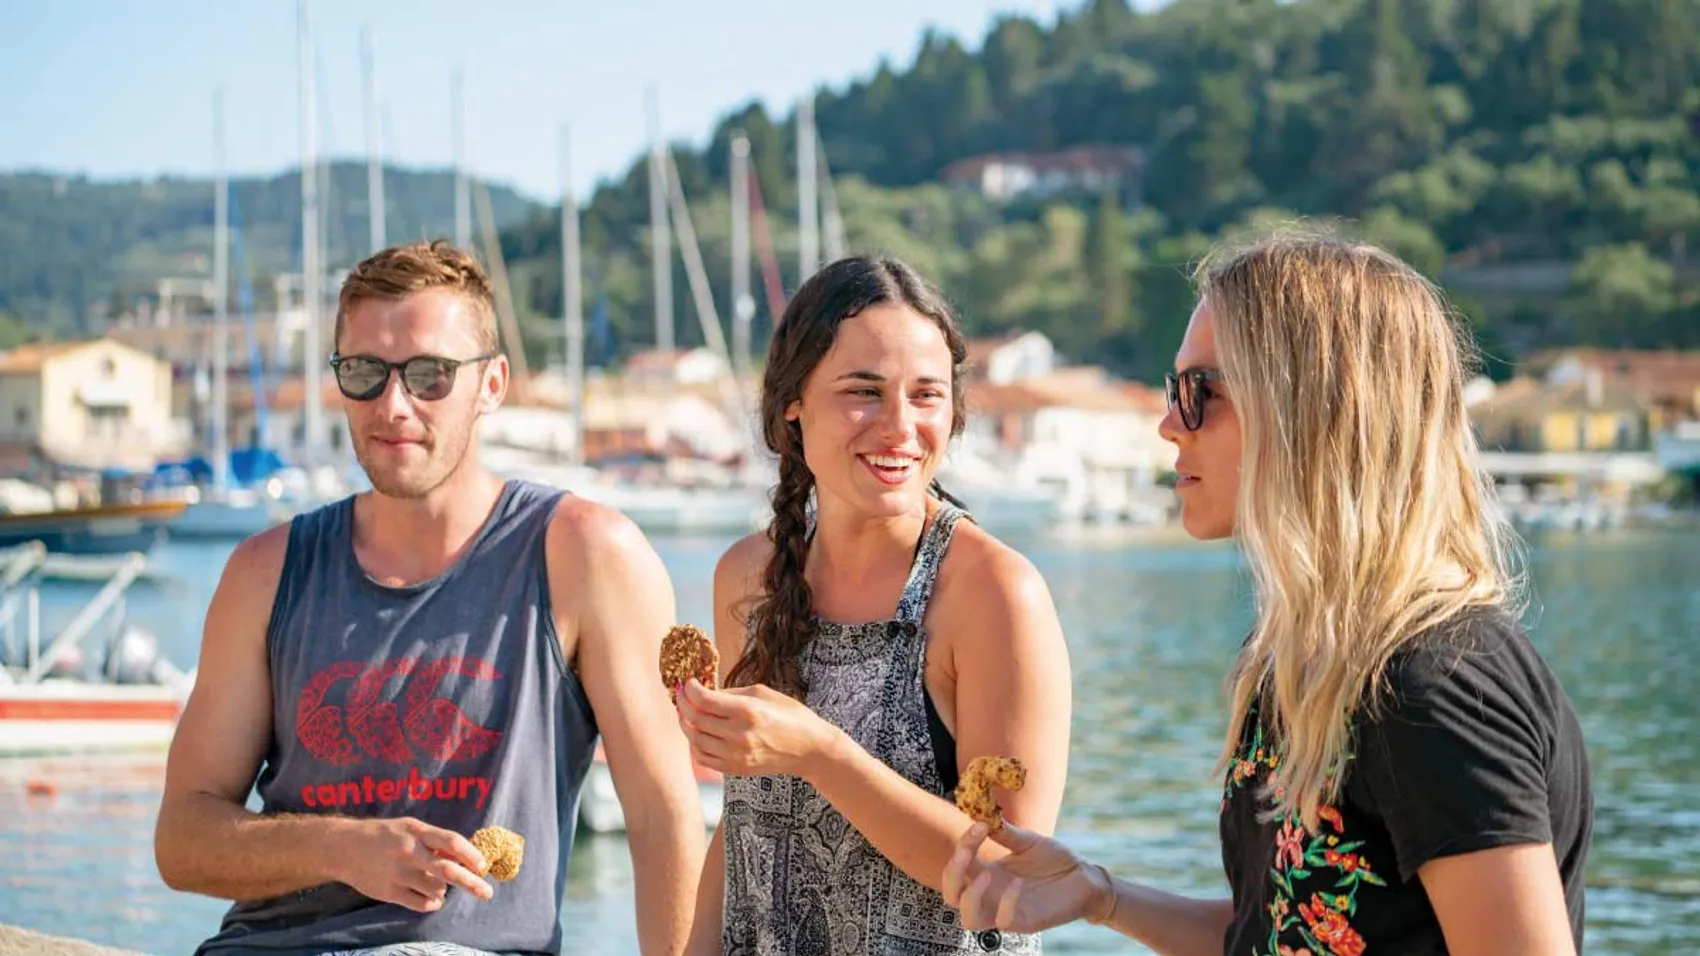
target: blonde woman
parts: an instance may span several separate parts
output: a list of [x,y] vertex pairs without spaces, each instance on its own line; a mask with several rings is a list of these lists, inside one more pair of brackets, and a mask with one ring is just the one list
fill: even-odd
[[1219,834],[1232,899],[1188,900],[1116,878],[1052,840],[1009,825],[991,838],[1011,853],[993,863],[976,858],[986,834],[978,825],[964,833],[941,879],[965,926],[1032,932],[1080,919],[1101,923],[1170,956],[1383,956],[1387,954],[1572,954],[1582,947],[1584,865],[1593,806],[1582,735],[1567,696],[1516,623],[1515,585],[1506,560],[1513,540],[1473,466],[1476,448],[1461,396],[1465,368],[1454,328],[1437,292],[1405,263],[1374,247],[1318,238],[1282,238],[1222,256],[1201,270],[1201,295],[1168,381],[1169,410],[1159,430],[1179,451],[1176,469],[1185,528],[1198,539],[1237,538],[1255,578],[1256,623],[1232,670]]

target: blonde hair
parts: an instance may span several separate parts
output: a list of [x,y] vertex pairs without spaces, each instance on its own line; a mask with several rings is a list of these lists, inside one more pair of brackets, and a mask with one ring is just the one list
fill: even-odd
[[1377,247],[1321,236],[1289,235],[1222,252],[1200,268],[1200,293],[1211,312],[1222,370],[1241,424],[1243,455],[1235,530],[1255,582],[1256,624],[1231,674],[1233,709],[1223,763],[1233,760],[1254,703],[1264,712],[1282,750],[1267,789],[1277,817],[1295,812],[1315,831],[1319,809],[1337,799],[1351,742],[1350,716],[1363,706],[1379,706],[1389,660],[1419,634],[1473,606],[1514,604],[1521,590],[1511,562],[1518,544],[1476,465],[1478,447],[1461,397],[1467,367],[1463,336],[1437,289],[1405,263]]
[[435,289],[444,289],[460,294],[473,305],[478,324],[476,333],[480,351],[493,352],[498,349],[494,295],[487,275],[474,257],[444,239],[386,248],[359,263],[341,285],[333,342],[339,343],[347,318],[356,306],[367,300],[397,300],[412,294]]

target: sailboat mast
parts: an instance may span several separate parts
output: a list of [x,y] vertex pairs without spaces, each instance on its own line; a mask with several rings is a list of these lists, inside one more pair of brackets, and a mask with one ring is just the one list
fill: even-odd
[[213,379],[213,403],[211,447],[214,486],[223,491],[229,484],[228,411],[228,347],[229,257],[229,183],[225,142],[224,115],[224,93],[221,87],[214,95],[214,138],[217,175],[215,190],[214,276]]
[[751,328],[755,307],[751,291],[750,253],[749,140],[740,132],[732,138],[730,171],[731,187],[731,284],[733,315],[732,336],[732,368],[739,387],[744,388],[750,370]]
[[369,240],[369,251],[374,253],[386,247],[386,214],[379,126],[375,62],[372,34],[369,27],[362,30],[362,55],[367,157]]
[[825,247],[827,262],[835,262],[846,255],[843,223],[824,142],[820,139],[817,126],[815,133],[822,201],[824,209],[822,215],[823,240]]
[[560,134],[562,192],[563,306],[565,329],[567,389],[572,435],[570,462],[578,466],[584,462],[584,325],[580,257],[579,215],[571,177],[570,150],[570,129],[563,123]]
[[322,443],[321,370],[322,363],[321,348],[322,269],[319,245],[318,175],[315,139],[315,100],[309,5],[308,0],[299,0],[298,9],[300,89],[302,205],[303,223],[302,234],[303,302],[305,317],[302,356],[304,379],[304,455],[309,464],[316,462]]
[[[679,175],[671,154],[663,156],[667,166],[667,181],[675,226],[690,288],[703,332],[705,345],[730,367],[731,358],[715,305],[709,280],[701,256],[688,206],[685,200]],[[728,409],[732,412],[734,421],[745,422],[744,397],[736,383],[721,377]]]
[[462,71],[457,67],[452,76],[451,103],[451,118],[453,141],[453,158],[455,170],[455,244],[458,249],[471,251],[471,195],[466,167],[465,116],[464,107],[464,80]]
[[652,85],[647,91],[646,102],[650,141],[649,183],[651,223],[652,276],[656,332],[656,348],[661,351],[672,351],[675,345],[673,304],[672,300],[671,239],[668,215],[668,181],[662,134],[659,125],[657,92]]
[[819,209],[817,195],[818,179],[813,97],[812,92],[804,96],[798,108],[796,125],[799,199],[800,263],[799,286],[820,269]]

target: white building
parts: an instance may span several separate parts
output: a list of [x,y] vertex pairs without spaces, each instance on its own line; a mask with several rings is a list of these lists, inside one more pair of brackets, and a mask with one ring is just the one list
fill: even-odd
[[1054,488],[1064,517],[1091,520],[1157,520],[1172,498],[1156,481],[1173,467],[1174,449],[1156,431],[1166,408],[1160,393],[1141,384],[1111,379],[1098,368],[1071,368],[1000,384],[980,383],[969,390],[969,420],[963,437],[962,454],[1019,486]]
[[967,365],[975,383],[982,382],[999,385],[1050,374],[1057,368],[1058,360],[1052,341],[1042,333],[1035,331],[1015,333],[997,338],[970,340],[967,344]]
[[189,442],[188,426],[172,416],[172,373],[170,364],[115,340],[99,339],[23,345],[0,356],[0,443],[12,465],[24,465],[36,455],[51,462],[93,468],[121,467],[148,468],[159,458],[181,454]]

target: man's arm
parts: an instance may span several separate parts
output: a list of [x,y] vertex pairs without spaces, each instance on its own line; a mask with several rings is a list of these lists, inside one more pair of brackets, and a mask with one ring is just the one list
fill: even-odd
[[270,737],[272,703],[265,633],[287,546],[288,528],[283,525],[241,542],[231,555],[207,611],[195,684],[174,734],[168,757],[165,787],[155,833],[156,864],[165,883],[174,889],[238,900],[264,898],[333,880],[328,868],[328,828],[325,819],[281,817],[262,821],[244,806]]
[[637,527],[623,515],[581,498],[565,498],[551,526],[549,585],[563,633],[571,635],[573,657],[601,732],[609,769],[624,812],[634,865],[640,946],[645,956],[674,956],[683,950],[690,929],[706,835],[699,795],[687,747],[659,674],[659,643],[675,621],[675,599],[666,568]]
[[[289,530],[286,524],[241,542],[230,557],[206,615],[196,681],[169,750],[165,787],[155,833],[155,861],[164,882],[173,889],[235,900],[262,899],[334,881],[346,882],[367,895],[425,911],[441,906],[445,885],[452,882],[488,899],[490,887],[464,867],[482,869],[483,860],[465,839],[414,820],[360,821],[322,815],[256,815],[244,806],[271,736],[272,693],[266,647],[266,631],[284,560]],[[463,861],[459,864],[438,857],[439,852]]]

